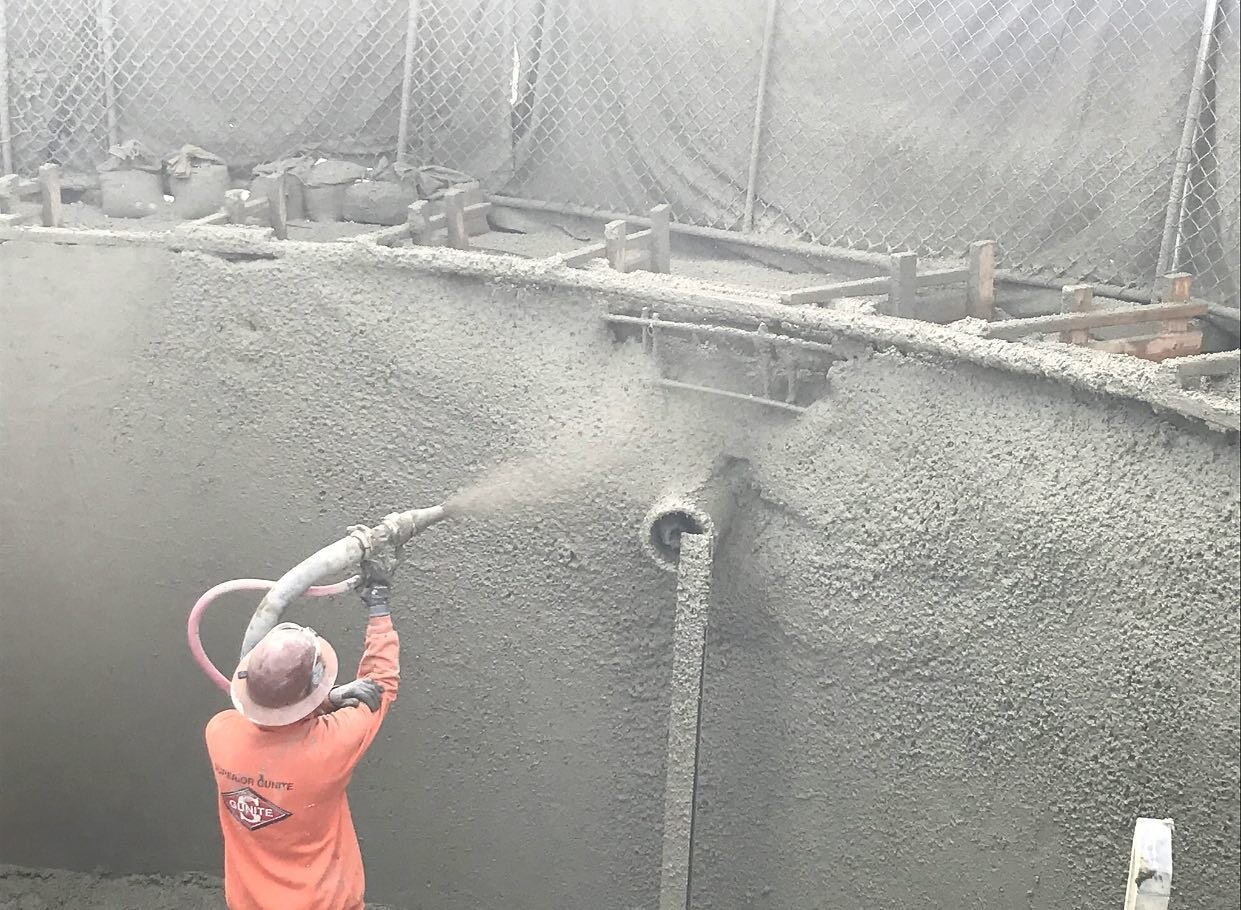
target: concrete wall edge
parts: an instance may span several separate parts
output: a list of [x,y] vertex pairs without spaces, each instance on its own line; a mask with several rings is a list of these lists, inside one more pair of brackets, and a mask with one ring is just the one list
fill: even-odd
[[724,287],[681,277],[637,272],[622,274],[603,267],[582,269],[565,266],[556,256],[532,260],[507,254],[436,247],[387,248],[362,237],[333,242],[277,241],[266,231],[250,228],[185,225],[166,231],[120,231],[16,226],[0,227],[0,243],[8,241],[100,246],[143,246],[229,257],[278,259],[305,256],[340,265],[377,264],[447,276],[622,296],[636,306],[618,307],[617,312],[636,312],[644,305],[661,306],[661,315],[776,324],[788,335],[847,338],[880,349],[929,354],[1012,373],[1046,379],[1105,396],[1142,402],[1158,412],[1176,413],[1221,432],[1241,431],[1241,402],[1204,392],[1182,389],[1166,366],[1137,358],[1040,341],[1013,342],[984,338],[961,327],[946,326],[893,317],[781,304],[776,294]]

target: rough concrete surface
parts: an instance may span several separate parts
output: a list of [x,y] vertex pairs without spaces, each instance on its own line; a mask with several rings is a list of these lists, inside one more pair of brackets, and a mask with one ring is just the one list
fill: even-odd
[[1114,907],[1121,901],[1134,820],[1139,815],[1173,816],[1177,825],[1175,897],[1187,907],[1228,907],[1238,902],[1238,454],[1235,442],[1162,424],[1133,404],[1111,404],[994,372],[889,354],[835,369],[831,400],[752,455],[769,509],[739,519],[717,558],[716,607],[709,626],[700,785],[702,819],[694,867],[703,909],[733,906],[728,895],[744,894],[758,907],[842,907]]
[[[61,870],[33,869],[0,865],[0,910],[225,910],[223,883],[219,878],[198,873],[186,873],[174,876],[153,875],[110,876],[97,873],[80,873]],[[382,905],[368,903],[367,910],[392,910]]]
[[945,327],[917,320],[876,316],[866,300],[846,299],[829,308],[782,305],[776,293],[667,275],[643,273],[618,274],[602,266],[591,269],[570,269],[554,258],[528,260],[484,252],[422,247],[391,248],[357,239],[342,243],[276,242],[261,228],[181,226],[174,232],[149,234],[83,229],[0,227],[0,241],[41,241],[72,245],[161,247],[180,252],[195,251],[224,257],[279,260],[291,256],[311,256],[324,268],[350,269],[365,263],[382,263],[420,275],[429,274],[511,284],[520,288],[557,286],[567,292],[610,296],[615,305],[636,312],[642,306],[653,306],[669,315],[693,314],[699,318],[790,326],[798,332],[843,338],[849,344],[930,354],[1028,376],[1045,377],[1083,390],[1145,402],[1159,411],[1183,415],[1225,431],[1241,431],[1241,401],[1225,395],[1181,389],[1161,365],[1133,357],[1107,354],[1077,346],[1040,341],[1015,343],[982,337],[983,321],[965,318]]
[[710,603],[714,530],[707,528],[703,534],[681,534],[678,552],[676,608],[667,745],[659,910],[684,910],[690,893],[691,855],[698,760],[699,725],[703,682],[705,636]]
[[74,910],[215,910],[225,910],[222,881],[196,873],[173,876],[152,875],[111,877],[96,873],[82,873],[57,870],[38,870],[0,865],[0,910],[58,910],[65,907]]
[[[187,658],[183,621],[197,594],[226,577],[275,575],[352,523],[436,500],[482,477],[472,518],[416,539],[399,582],[397,617],[405,676],[401,699],[350,794],[374,899],[426,910],[629,910],[657,903],[675,580],[644,557],[635,530],[655,496],[724,449],[750,459],[760,496],[718,552],[707,648],[693,908],[1112,908],[1118,901],[1136,815],[1177,819],[1176,895],[1188,906],[1235,906],[1238,900],[1238,455],[1236,435],[1154,415],[1147,405],[929,354],[865,354],[831,369],[830,394],[800,419],[649,391],[650,365],[637,345],[616,346],[597,315],[627,302],[624,292],[422,272],[379,250],[342,268],[342,251],[291,243],[279,260],[228,262],[199,252],[0,243],[0,583],[9,594],[0,649],[1,703],[0,860],[31,866],[143,873],[219,872],[214,796],[200,731],[222,700]],[[361,646],[361,608],[337,599],[297,610],[352,660]],[[227,670],[253,601],[221,602],[204,623],[207,650]]]

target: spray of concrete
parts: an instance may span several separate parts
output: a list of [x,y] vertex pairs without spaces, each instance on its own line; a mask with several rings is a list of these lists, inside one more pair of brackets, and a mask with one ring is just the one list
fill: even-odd
[[664,392],[630,378],[604,390],[588,407],[567,418],[561,426],[530,434],[538,439],[532,451],[482,471],[472,482],[448,498],[442,505],[451,516],[491,517],[542,504],[598,487],[601,481],[635,490],[666,487],[688,472],[696,475],[732,442],[710,426],[710,420],[677,422],[672,432],[666,419],[667,401]]
[[622,477],[633,472],[641,460],[641,446],[617,437],[583,437],[570,434],[554,441],[544,450],[512,459],[486,470],[470,484],[449,497],[443,504],[449,515],[467,517],[489,517],[503,514],[522,507],[538,505],[596,484],[600,477]]

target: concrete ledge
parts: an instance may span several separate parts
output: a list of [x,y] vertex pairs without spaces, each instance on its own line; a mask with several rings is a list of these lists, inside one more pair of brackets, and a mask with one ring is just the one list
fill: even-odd
[[623,297],[634,302],[634,316],[643,305],[659,306],[662,316],[732,320],[741,324],[776,323],[788,334],[806,333],[812,338],[844,337],[882,348],[925,353],[1013,373],[1047,379],[1103,395],[1143,402],[1156,410],[1180,414],[1220,431],[1241,431],[1241,402],[1206,392],[1184,389],[1159,363],[1047,342],[1012,342],[981,337],[982,322],[943,326],[906,319],[780,304],[778,294],[726,289],[677,276],[569,268],[556,256],[536,260],[442,247],[391,248],[353,240],[338,242],[279,241],[224,228],[205,228],[157,233],[9,226],[0,228],[0,240],[107,246],[151,246],[173,250],[329,263],[336,267],[371,264],[441,275],[534,286],[552,286]]

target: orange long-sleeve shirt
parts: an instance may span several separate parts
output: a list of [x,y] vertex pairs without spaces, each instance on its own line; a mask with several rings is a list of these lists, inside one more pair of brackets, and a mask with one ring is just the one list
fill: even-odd
[[233,709],[220,712],[207,724],[205,736],[220,796],[219,817],[223,835],[226,903],[231,910],[362,910],[365,886],[363,864],[345,791],[354,769],[374,739],[397,694],[399,679],[399,641],[389,616],[370,618],[357,678],[368,677],[385,687],[379,711],[373,713],[364,706],[343,709],[279,728],[260,728]]

